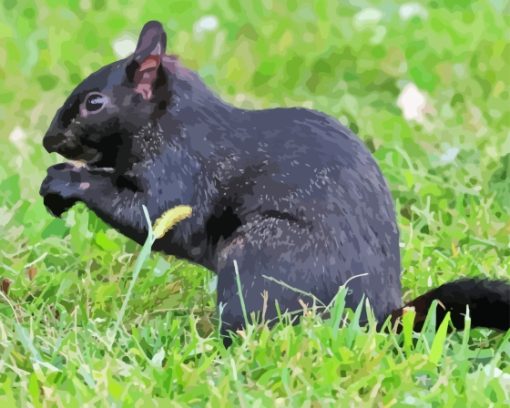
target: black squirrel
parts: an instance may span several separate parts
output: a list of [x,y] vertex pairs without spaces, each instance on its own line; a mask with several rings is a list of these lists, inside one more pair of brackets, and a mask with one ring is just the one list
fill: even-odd
[[[244,323],[234,266],[237,261],[244,302],[248,313],[265,311],[265,320],[275,319],[279,312],[302,310],[300,299],[307,300],[300,291],[312,294],[324,304],[331,302],[340,286],[348,282],[347,306],[355,307],[364,296],[368,298],[379,322],[390,316],[395,321],[402,314],[401,299],[399,236],[392,198],[379,168],[369,152],[355,135],[333,118],[312,110],[295,108],[250,111],[231,106],[215,95],[195,73],[183,67],[176,57],[166,55],[166,35],[160,22],[150,21],[142,28],[134,55],[104,67],[87,78],[75,89],[55,116],[43,140],[47,152],[57,152],[67,158],[85,161],[84,167],[63,163],[50,167],[40,192],[48,209],[57,217],[79,200],[83,202],[107,223],[138,243],[143,243],[148,235],[141,205],[146,205],[152,221],[177,204],[185,204],[193,207],[193,216],[179,224],[155,244],[155,249],[187,259],[211,269],[218,274],[217,298],[222,307],[222,333],[240,329]],[[466,305],[471,309],[472,326],[484,326],[504,330],[510,328],[510,284],[500,281],[461,279],[433,290],[406,305],[416,307],[418,327],[433,300],[439,300],[438,315],[451,311],[454,326],[463,328]]]

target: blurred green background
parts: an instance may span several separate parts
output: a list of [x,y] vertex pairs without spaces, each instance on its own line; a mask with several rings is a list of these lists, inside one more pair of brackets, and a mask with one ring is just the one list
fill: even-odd
[[[508,1],[434,1],[415,3],[388,1],[337,2],[263,1],[258,2],[212,1],[131,2],[102,0],[23,2],[3,0],[0,16],[0,122],[1,126],[0,199],[4,209],[2,225],[6,247],[16,249],[22,242],[39,243],[42,233],[64,235],[64,223],[52,219],[43,211],[37,192],[46,167],[59,159],[43,152],[40,141],[53,115],[73,88],[87,75],[132,50],[143,23],[150,19],[160,19],[168,32],[168,52],[177,54],[188,67],[195,69],[216,92],[231,103],[248,108],[265,108],[277,106],[305,106],[326,112],[342,121],[360,136],[376,156],[391,187],[399,211],[404,247],[419,251],[403,250],[406,269],[415,271],[415,262],[437,250],[448,254],[452,247],[469,243],[484,256],[498,257],[508,253],[510,178],[510,104],[508,82],[510,67],[510,20]],[[490,267],[480,272],[505,276],[506,264],[490,261]],[[443,259],[430,257],[428,265],[439,271],[432,279],[439,279]],[[404,273],[409,288],[418,278]]]
[[[47,167],[61,159],[42,150],[41,139],[55,112],[75,86],[90,73],[133,50],[139,31],[148,19],[160,20],[168,32],[168,52],[179,56],[185,65],[197,71],[211,88],[232,104],[255,109],[283,106],[303,106],[323,111],[339,119],[360,136],[378,160],[396,202],[401,234],[405,298],[409,299],[430,287],[463,275],[509,278],[510,190],[510,2],[503,0],[472,1],[438,0],[411,2],[375,0],[350,2],[330,0],[304,1],[168,1],[44,0],[39,2],[4,0],[0,2],[0,278],[10,282],[9,298],[18,309],[20,322],[32,321],[34,334],[57,342],[67,331],[51,333],[43,314],[55,307],[60,312],[60,328],[75,321],[85,328],[94,319],[103,319],[94,330],[103,334],[102,324],[115,316],[131,270],[132,256],[138,249],[79,204],[61,219],[53,219],[45,210],[37,193]],[[214,276],[205,270],[155,254],[145,269],[128,314],[131,320],[158,327],[149,314],[156,309],[172,310],[169,317],[187,330],[191,328],[188,316],[214,316]],[[18,352],[17,362],[29,375],[7,374],[0,368],[0,376],[14,384],[26,384],[34,368]],[[14,315],[7,302],[0,302],[3,324],[9,325]],[[12,350],[24,350],[15,337],[4,337],[16,343]],[[36,278],[26,275],[32,267]]]

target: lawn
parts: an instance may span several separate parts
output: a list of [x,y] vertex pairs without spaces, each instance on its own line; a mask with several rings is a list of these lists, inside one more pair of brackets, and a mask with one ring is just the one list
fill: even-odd
[[427,328],[421,333],[399,335],[376,332],[374,323],[360,328],[354,311],[345,310],[340,296],[335,304],[331,321],[310,313],[299,326],[280,323],[273,329],[249,327],[226,350],[217,334],[214,273],[177,259],[153,252],[144,263],[116,337],[114,329],[141,248],[106,225],[80,204],[58,219],[50,217],[37,193],[47,167],[62,159],[44,152],[40,141],[56,110],[83,77],[132,50],[142,24],[149,19],[159,19],[168,31],[168,48],[228,102],[253,109],[281,106],[304,106],[331,114],[357,133],[374,154],[392,190],[400,225],[404,300],[409,300],[430,288],[462,276],[510,277],[510,95],[508,85],[510,66],[510,4],[503,0],[472,1],[440,0],[409,3],[381,0],[346,3],[333,0],[301,1],[166,1],[44,0],[36,2],[5,0],[0,5],[0,406],[89,406],[260,406],[494,407],[510,405],[510,334],[478,329],[444,335]]

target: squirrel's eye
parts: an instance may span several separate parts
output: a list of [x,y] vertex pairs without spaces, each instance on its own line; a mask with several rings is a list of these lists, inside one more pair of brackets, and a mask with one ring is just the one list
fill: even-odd
[[88,112],[93,112],[95,113],[102,109],[106,103],[107,99],[106,96],[103,95],[99,93],[90,93],[86,98],[85,103],[85,107]]

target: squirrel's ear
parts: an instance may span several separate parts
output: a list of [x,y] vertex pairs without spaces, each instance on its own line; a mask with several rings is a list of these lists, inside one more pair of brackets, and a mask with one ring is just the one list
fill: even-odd
[[156,21],[149,21],[144,26],[140,34],[135,52],[127,66],[126,71],[129,81],[133,82],[136,92],[140,93],[144,99],[151,99],[156,81],[160,72],[160,65],[166,49],[166,34],[161,24]]

